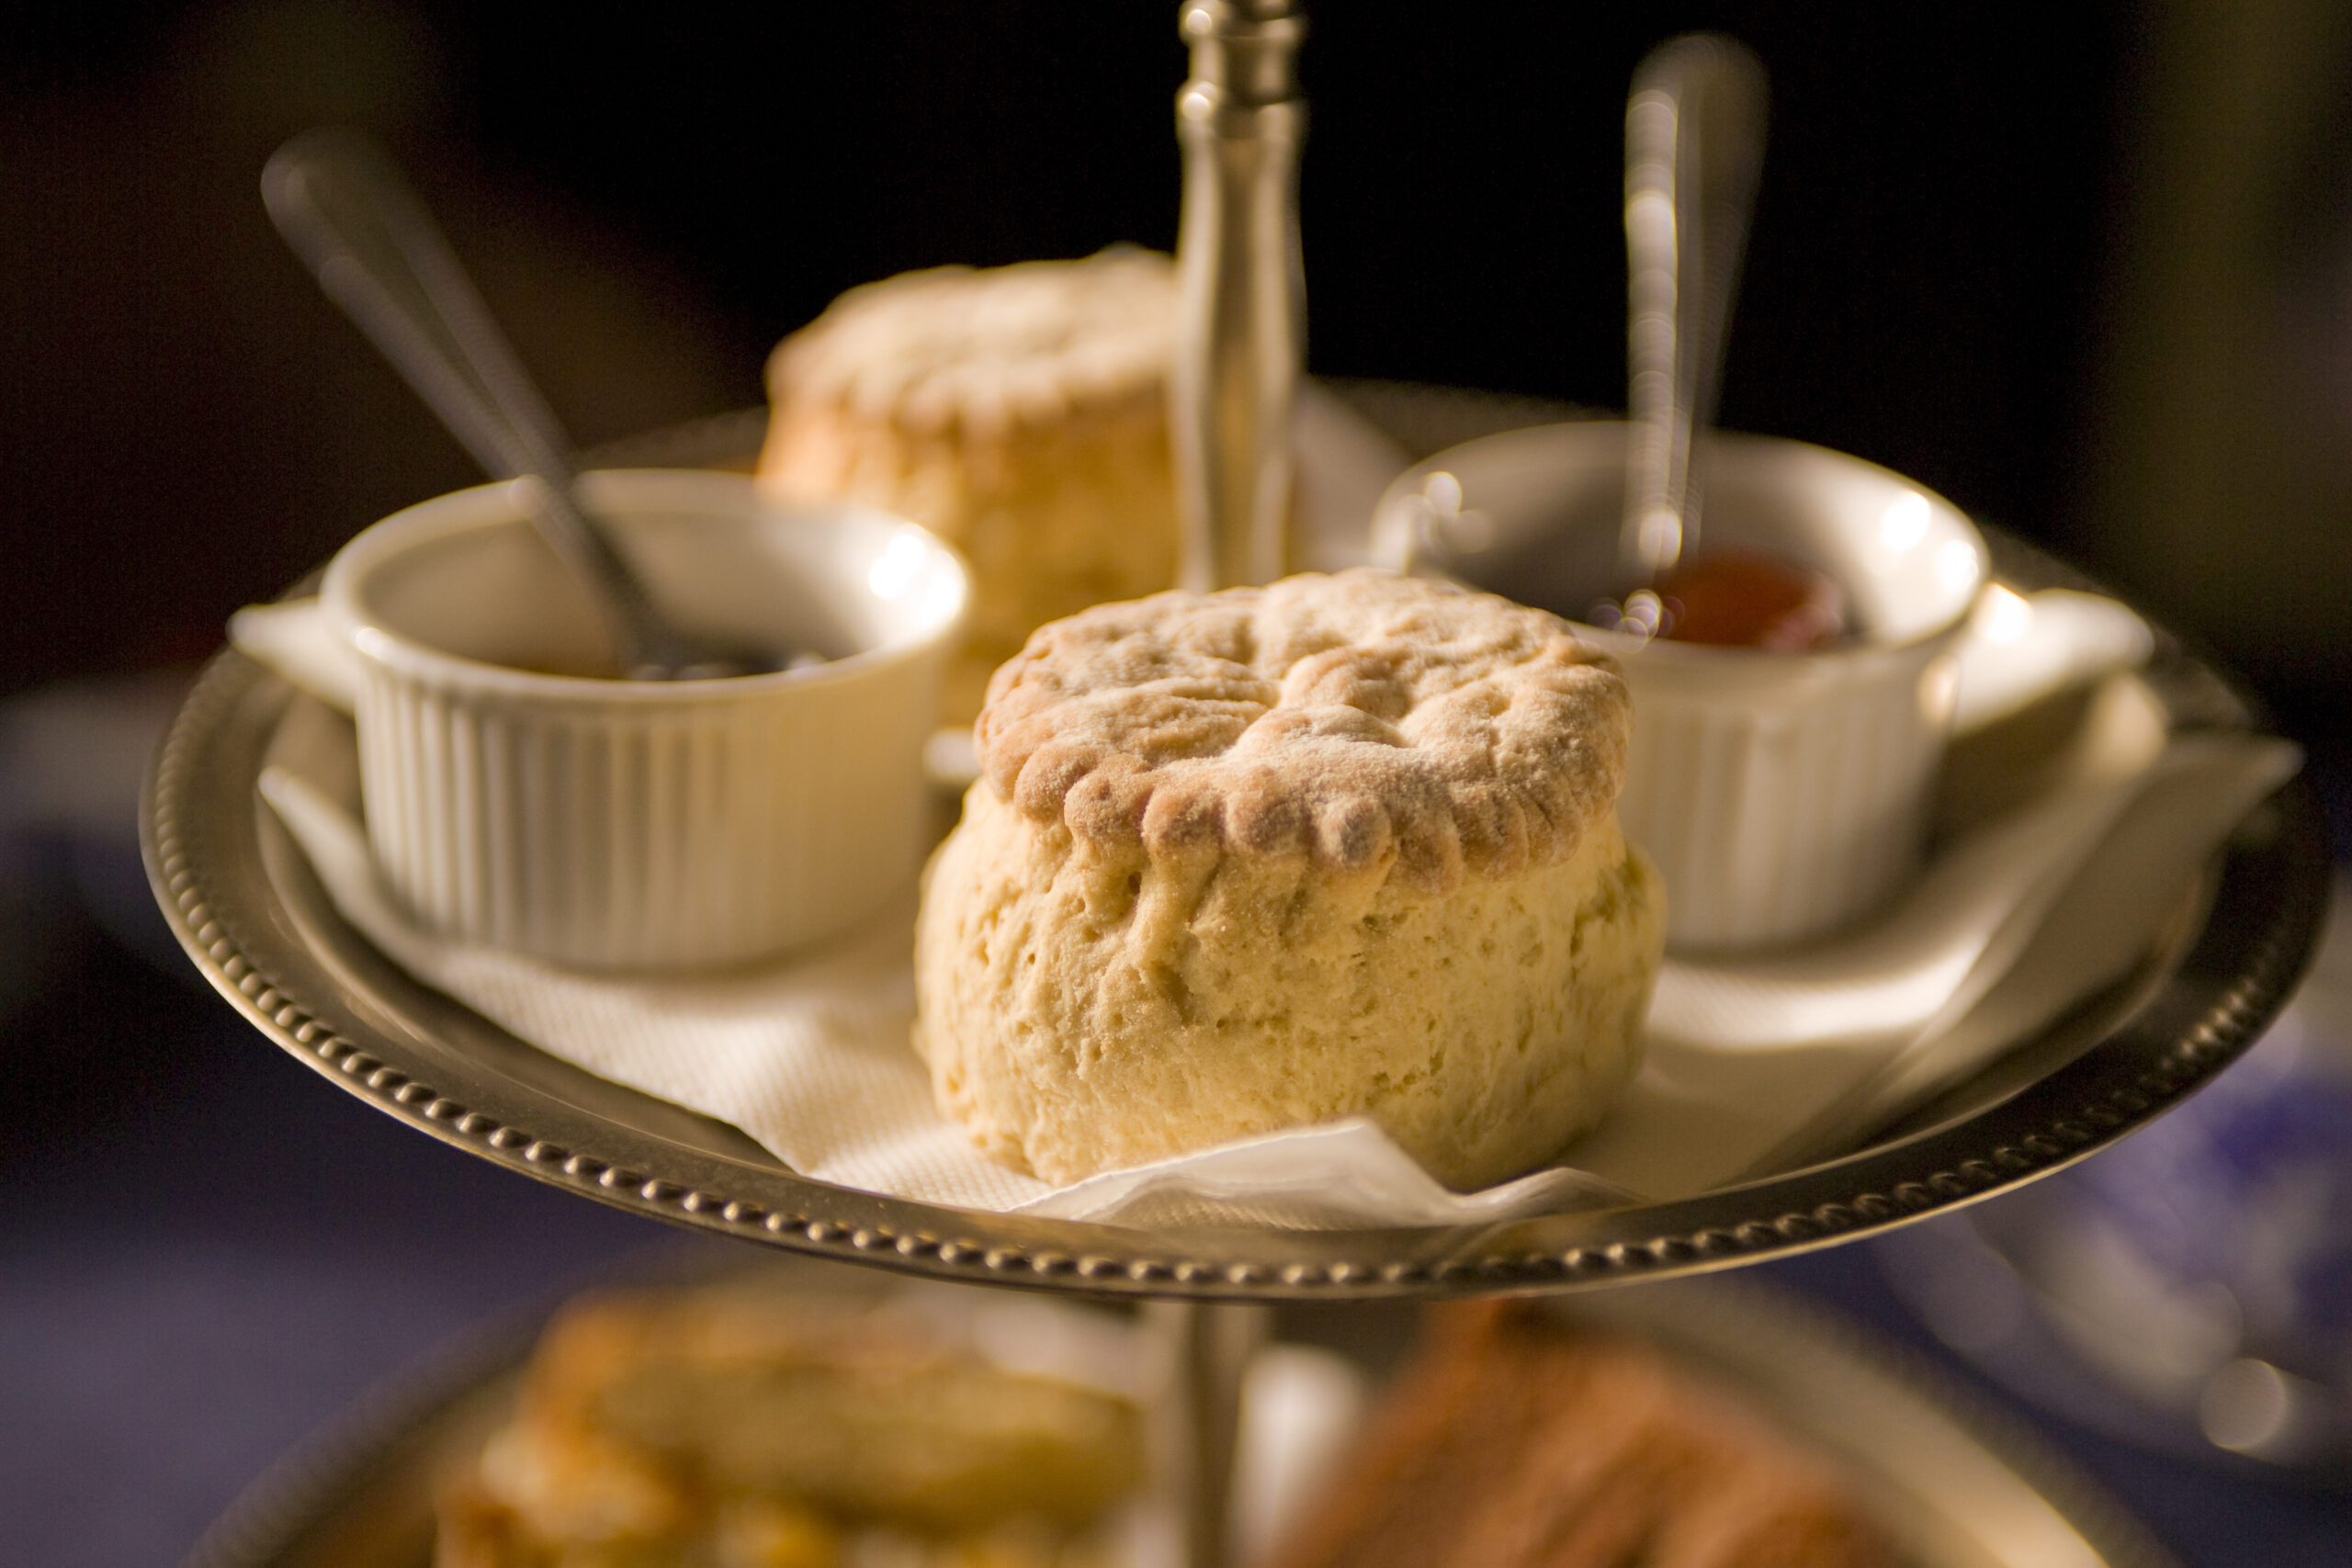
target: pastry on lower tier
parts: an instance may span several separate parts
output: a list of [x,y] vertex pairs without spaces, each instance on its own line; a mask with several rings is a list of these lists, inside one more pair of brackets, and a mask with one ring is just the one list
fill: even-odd
[[1441,1308],[1431,1343],[1404,1376],[1330,1485],[1266,1568],[1617,1568],[1634,1563],[1689,1568],[1885,1568],[1890,1557],[1836,1473],[1724,1392],[1700,1382],[1656,1350],[1631,1339],[1577,1334],[1526,1303]]
[[967,648],[944,680],[943,719],[967,724],[977,711],[989,673],[1039,625],[1099,602],[1136,597],[1173,583],[1179,547],[1163,384],[1172,352],[1174,280],[1166,256],[1117,246],[1085,260],[1031,262],[987,270],[956,265],[907,274],[852,290],[777,348],[767,371],[774,416],[759,468],[762,488],[784,501],[853,500],[921,522],[962,550],[973,572]]
[[1041,629],[995,677],[976,732],[983,776],[967,795],[963,819],[928,867],[917,934],[918,1041],[942,1106],[993,1156],[1058,1184],[1284,1128],[1368,1116],[1444,1182],[1481,1187],[1539,1165],[1599,1120],[1633,1069],[1663,943],[1663,897],[1655,870],[1622,839],[1614,813],[1632,714],[1616,668],[1552,615],[1437,583],[1364,570],[1208,595],[1176,592],[1098,607]]
[[492,1438],[477,1463],[443,1486],[435,1568],[692,1568],[740,1563],[769,1568],[838,1568],[879,1558],[918,1568],[963,1568],[974,1562],[1044,1568],[1099,1559],[1099,1527],[1143,1479],[1142,1415],[1134,1403],[1097,1388],[1000,1367],[941,1334],[935,1319],[777,1288],[738,1287],[600,1295],[568,1307],[534,1352],[513,1420]]

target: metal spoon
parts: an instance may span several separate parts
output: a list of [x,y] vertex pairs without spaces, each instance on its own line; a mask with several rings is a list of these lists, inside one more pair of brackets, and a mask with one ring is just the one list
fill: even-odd
[[324,291],[347,312],[463,445],[496,478],[531,478],[532,515],[545,537],[605,609],[628,676],[640,680],[708,679],[773,671],[787,664],[778,650],[744,648],[688,633],[663,615],[605,525],[577,502],[570,444],[434,223],[382,151],[357,132],[332,129],[309,131],[287,142],[267,163],[261,181],[266,206],[283,236],[311,267]]
[[1694,439],[1712,423],[1724,339],[1764,149],[1767,84],[1762,65],[1747,48],[1719,35],[1693,34],[1671,39],[1646,57],[1635,73],[1626,112],[1624,220],[1629,260],[1629,455],[1620,567],[1630,585],[1648,584],[1696,547],[1702,486],[1694,467]]

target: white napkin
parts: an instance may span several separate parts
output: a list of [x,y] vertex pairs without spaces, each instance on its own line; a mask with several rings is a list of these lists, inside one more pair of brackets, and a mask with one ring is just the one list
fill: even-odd
[[[1476,1194],[1451,1193],[1363,1120],[1278,1134],[1056,1190],[985,1160],[934,1108],[924,1069],[910,1049],[912,892],[862,930],[766,968],[714,978],[656,980],[594,977],[437,938],[412,925],[377,882],[360,826],[340,801],[296,774],[273,767],[260,785],[346,919],[406,970],[518,1035],[596,1074],[732,1122],[807,1177],[942,1204],[1141,1225],[1239,1224],[1307,1228],[1461,1224],[1687,1195],[1828,1156],[1972,1072],[2132,969],[2189,892],[2197,872],[2232,827],[2300,765],[2289,743],[2230,731],[2164,737],[2146,698],[2092,705],[2106,733],[2067,781],[1945,845],[1899,906],[1853,936],[1800,952],[1733,962],[1670,958],[1659,979],[1645,1068],[1606,1123],[1555,1168]],[[2114,660],[2108,645],[2067,669],[2076,676]]]
[[989,1161],[934,1107],[927,1072],[911,1049],[913,889],[858,931],[772,965],[715,977],[615,979],[572,972],[512,953],[440,939],[410,922],[378,880],[360,823],[328,793],[281,766],[263,773],[260,791],[287,826],[343,916],[413,976],[457,998],[519,1037],[595,1074],[733,1123],[799,1173],[831,1183],[954,1206],[1145,1224],[1230,1223],[1307,1228],[1442,1224],[1586,1205],[1626,1196],[1572,1171],[1545,1172],[1467,1198],[1442,1188],[1370,1122],[1356,1121],[1237,1143],[1181,1160],[1111,1174],[1060,1190]]
[[1669,958],[1653,1001],[1644,1067],[1605,1124],[1568,1152],[1580,1169],[1652,1199],[1680,1198],[1827,1156],[1969,1074],[2132,969],[2190,889],[2196,873],[2233,826],[2300,766],[2299,750],[2275,739],[2219,730],[2177,736],[2139,766],[2078,782],[2003,817],[1948,847],[1895,908],[1852,936],[1788,954],[1731,961]]

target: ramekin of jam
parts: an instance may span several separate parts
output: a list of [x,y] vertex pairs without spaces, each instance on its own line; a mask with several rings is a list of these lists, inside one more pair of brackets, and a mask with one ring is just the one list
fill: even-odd
[[1390,486],[1374,516],[1375,552],[1397,569],[1451,578],[1561,614],[1620,659],[1634,695],[1636,719],[1620,819],[1666,875],[1669,941],[1679,950],[1754,950],[1821,937],[1868,915],[1907,882],[1920,863],[1929,798],[1955,706],[1958,646],[1989,570],[1981,534],[1952,504],[1899,475],[1852,457],[1791,440],[1713,434],[1702,450],[1706,496],[1701,547],[1653,583],[1626,583],[1618,562],[1627,427],[1612,422],[1575,422],[1511,431],[1450,448],[1408,469]]

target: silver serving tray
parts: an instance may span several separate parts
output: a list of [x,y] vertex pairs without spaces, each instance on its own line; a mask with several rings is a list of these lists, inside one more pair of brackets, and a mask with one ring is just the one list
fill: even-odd
[[[1780,1293],[1728,1280],[1684,1281],[1553,1303],[1567,1321],[1640,1336],[1662,1347],[1704,1380],[1734,1389],[1791,1435],[1839,1466],[1909,1568],[2173,1568],[2173,1562],[2127,1514],[2038,1439],[1939,1377],[1928,1364],[1864,1339],[1852,1329]],[[435,1483],[469,1461],[507,1414],[537,1325],[519,1320],[484,1330],[389,1383],[255,1482],[206,1533],[182,1568],[423,1568],[430,1561]],[[1326,1344],[1383,1371],[1405,1352],[1414,1333],[1414,1312],[1401,1303],[1369,1303],[1344,1315],[1296,1314],[1281,1326],[1283,1338]]]
[[[1678,1201],[1460,1226],[1353,1231],[1136,1228],[953,1209],[843,1188],[797,1175],[734,1128],[606,1081],[544,1054],[401,972],[346,924],[254,786],[266,761],[296,755],[314,780],[353,770],[348,723],[232,650],[208,665],[169,732],[150,779],[141,818],[145,863],[166,917],[201,971],[269,1038],[350,1093],[444,1142],[580,1194],[675,1224],[796,1251],[976,1282],[1206,1299],[1330,1298],[1556,1292],[1726,1268],[1852,1239],[1986,1197],[2071,1163],[2154,1117],[2234,1059],[2281,1007],[2313,948],[2326,903],[2330,852],[2315,791],[2300,778],[2247,818],[2140,972],[1849,1155],[1812,1168]],[[1544,415],[1546,404],[1373,383],[1337,389],[1411,452]],[[2148,676],[2179,725],[2245,725],[2249,710],[2211,671],[2167,644]],[[757,425],[737,416],[664,439],[667,461],[726,460]],[[2016,588],[2083,585],[2076,574],[2008,538],[1995,538],[1996,570]]]

